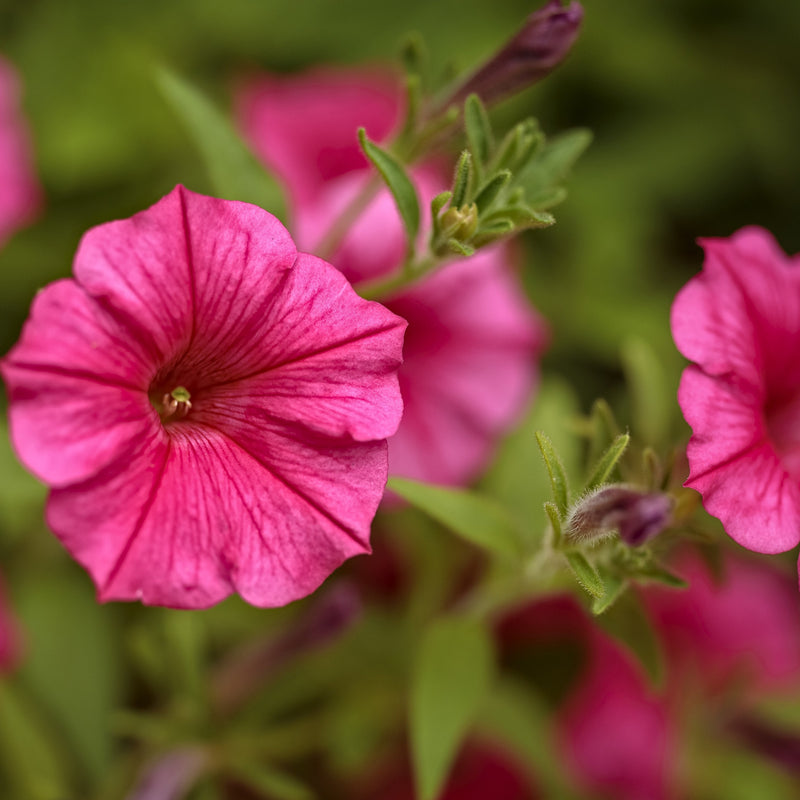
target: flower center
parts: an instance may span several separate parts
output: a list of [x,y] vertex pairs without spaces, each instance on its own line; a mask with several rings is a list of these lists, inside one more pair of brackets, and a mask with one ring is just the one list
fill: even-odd
[[191,409],[192,405],[189,392],[184,386],[178,386],[170,392],[166,393],[158,400],[153,402],[163,421],[170,419],[180,419],[186,417]]

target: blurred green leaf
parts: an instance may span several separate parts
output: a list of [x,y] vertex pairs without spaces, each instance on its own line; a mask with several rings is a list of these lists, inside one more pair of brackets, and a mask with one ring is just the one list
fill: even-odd
[[276,769],[269,765],[251,761],[245,762],[238,760],[229,765],[230,774],[237,782],[242,784],[258,797],[268,800],[314,800],[317,796],[311,789],[292,775]]
[[591,608],[592,613],[596,616],[604,613],[620,598],[627,587],[627,582],[618,575],[609,572],[605,570],[600,571],[601,579],[605,587],[605,593],[600,597],[596,597],[592,600]]
[[358,132],[359,141],[365,155],[377,169],[393,196],[405,229],[407,241],[407,248],[409,253],[413,253],[420,222],[420,213],[417,195],[413,184],[408,176],[404,167],[398,162],[396,158],[368,139],[365,128],[360,128]]
[[7,680],[0,680],[0,765],[16,790],[16,797],[32,800],[61,800],[65,797],[73,797],[75,789],[75,775],[70,763],[70,748],[58,740],[52,721],[46,718],[30,697],[25,694],[17,684]]
[[586,557],[578,551],[566,551],[565,556],[568,564],[573,574],[580,586],[594,598],[603,598],[606,593],[606,588],[601,577],[596,569]]
[[652,685],[658,687],[663,682],[664,662],[661,644],[649,618],[643,608],[639,598],[628,592],[622,594],[610,608],[596,618],[599,625],[628,649],[641,664]]
[[265,169],[259,160],[253,155],[234,129],[230,121],[198,90],[171,71],[162,68],[157,71],[157,81],[162,92],[182,121],[202,155],[215,193],[221,198],[252,203],[262,207],[282,220],[286,221],[286,206],[281,186]]
[[28,640],[28,652],[19,672],[67,736],[81,770],[96,779],[103,773],[111,757],[113,742],[109,735],[111,715],[118,700],[123,673],[114,628],[115,607],[98,605],[90,580],[70,564],[60,569],[50,564],[47,580],[13,580],[14,605]]
[[471,94],[466,100],[464,108],[464,121],[469,147],[476,160],[476,168],[481,175],[493,149],[493,136],[488,115],[485,108],[477,94]]
[[437,486],[397,477],[389,478],[388,488],[466,540],[495,554],[511,558],[518,558],[522,553],[522,535],[514,521],[503,509],[490,498],[471,491]]
[[632,427],[644,443],[655,445],[666,443],[674,400],[667,382],[661,360],[653,348],[643,338],[631,337],[626,340],[622,348],[622,361],[632,401]]
[[511,173],[507,170],[503,170],[490,177],[475,195],[474,201],[478,209],[479,213],[484,213],[492,204],[511,179]]
[[43,527],[41,519],[44,502],[47,494],[47,488],[38,481],[22,467],[12,449],[6,419],[0,420],[0,535],[16,537],[33,528]]
[[586,129],[574,129],[548,139],[536,155],[518,174],[515,182],[525,188],[527,201],[532,205],[536,205],[535,196],[552,191],[566,178],[570,170],[592,141],[592,133]]
[[434,800],[438,795],[460,746],[488,692],[493,669],[492,639],[480,622],[471,619],[450,617],[437,620],[426,630],[420,643],[412,673],[410,709],[411,752],[418,800]]

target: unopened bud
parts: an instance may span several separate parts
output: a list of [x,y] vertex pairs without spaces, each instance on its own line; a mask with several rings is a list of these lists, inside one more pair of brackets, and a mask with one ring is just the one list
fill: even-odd
[[578,34],[584,11],[580,4],[574,0],[566,7],[562,7],[560,0],[551,0],[545,6],[530,15],[521,30],[513,37],[485,64],[458,88],[448,103],[461,104],[471,93],[476,93],[486,105],[490,105],[543,79],[566,57]]
[[441,231],[444,236],[455,239],[460,242],[468,242],[476,232],[478,223],[478,208],[474,203],[469,206],[465,205],[459,208],[449,208],[441,217]]
[[645,492],[633,487],[618,484],[605,486],[581,499],[569,514],[565,527],[565,537],[577,541],[603,537],[617,530],[623,542],[631,546],[640,546],[670,525],[673,501],[670,496],[656,492]]

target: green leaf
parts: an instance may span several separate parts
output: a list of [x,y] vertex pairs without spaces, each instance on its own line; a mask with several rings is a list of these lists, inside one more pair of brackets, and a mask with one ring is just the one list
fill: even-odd
[[596,618],[599,625],[628,649],[641,664],[652,685],[659,686],[663,678],[663,655],[659,638],[652,625],[638,598],[625,591],[610,608]]
[[470,491],[436,486],[393,476],[388,483],[388,488],[466,540],[495,554],[511,558],[518,558],[522,552],[522,536],[514,521],[501,506],[497,505],[491,498]]
[[157,82],[164,96],[181,119],[203,157],[215,193],[221,198],[249,202],[260,206],[281,219],[286,220],[286,204],[280,184],[268,173],[260,162],[250,151],[235,131],[229,120],[197,89],[169,70],[162,68],[157,70]]
[[550,439],[543,432],[539,431],[535,435],[549,475],[554,500],[560,516],[563,520],[566,515],[568,507],[568,484],[563,465]]
[[258,797],[268,800],[315,800],[317,795],[308,787],[292,775],[261,763],[237,761],[229,765],[229,771],[236,781],[244,785]]
[[580,551],[569,551],[565,553],[566,560],[573,574],[580,586],[594,598],[601,598],[605,596],[606,592],[606,588],[601,577],[596,569]]
[[469,150],[464,150],[461,154],[456,167],[454,178],[452,194],[452,208],[460,208],[464,205],[467,197],[471,179],[472,167],[472,158]]
[[475,156],[478,168],[487,164],[493,148],[493,136],[487,112],[480,99],[476,94],[471,94],[466,100],[464,110],[464,120],[469,147]]
[[517,124],[505,136],[491,162],[494,169],[509,169],[514,171],[529,160],[544,142],[544,135],[539,131],[537,122],[533,119],[528,119]]
[[381,148],[369,139],[364,128],[359,128],[358,137],[363,151],[366,156],[379,172],[393,196],[406,231],[408,253],[413,252],[420,222],[420,215],[418,199],[415,189],[403,166],[389,153]]
[[628,585],[626,581],[618,575],[604,571],[601,573],[601,579],[605,586],[605,593],[602,597],[596,598],[592,601],[591,608],[592,613],[597,616],[604,613],[622,596]]
[[410,705],[411,748],[417,799],[422,800],[436,800],[458,750],[487,694],[493,670],[492,638],[477,620],[452,617],[439,619],[427,629],[420,644],[412,670]]
[[31,800],[60,800],[65,797],[74,797],[75,778],[70,761],[69,749],[56,738],[56,727],[41,712],[35,703],[16,684],[3,679],[0,683],[0,772],[7,777],[16,790],[14,796]]
[[585,488],[585,492],[590,492],[597,488],[606,482],[629,444],[630,438],[628,433],[617,436],[609,447],[601,457],[588,478]]
[[474,200],[479,212],[483,212],[488,209],[511,179],[511,173],[507,170],[502,170],[496,174],[483,185],[476,195]]
[[554,546],[558,545],[563,539],[563,531],[557,507],[552,501],[545,501],[544,506],[545,512],[550,522],[553,535],[553,542]]
[[431,202],[431,213],[434,220],[437,219],[441,211],[448,202],[450,202],[453,196],[452,192],[448,191],[444,191],[435,196]]
[[517,182],[526,188],[526,196],[529,198],[542,191],[556,187],[565,179],[573,165],[593,140],[591,132],[585,129],[574,129],[549,139],[533,159],[518,173]]
[[652,564],[643,568],[636,572],[635,577],[638,581],[644,581],[656,583],[678,589],[684,589],[688,587],[687,581],[658,564]]

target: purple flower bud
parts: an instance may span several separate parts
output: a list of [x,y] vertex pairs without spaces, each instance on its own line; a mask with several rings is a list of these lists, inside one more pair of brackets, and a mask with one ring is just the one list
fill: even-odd
[[567,519],[565,534],[569,539],[580,540],[596,538],[618,531],[621,539],[630,546],[642,545],[669,525],[673,501],[670,496],[656,492],[646,492],[624,485],[610,485],[601,488],[585,497],[578,502]]
[[462,103],[471,93],[476,93],[486,105],[490,105],[539,81],[549,74],[567,55],[577,37],[583,16],[583,7],[574,0],[566,7],[562,7],[560,0],[551,0],[545,6],[530,15],[522,29],[503,46],[497,53],[462,84],[455,92],[450,103]]

